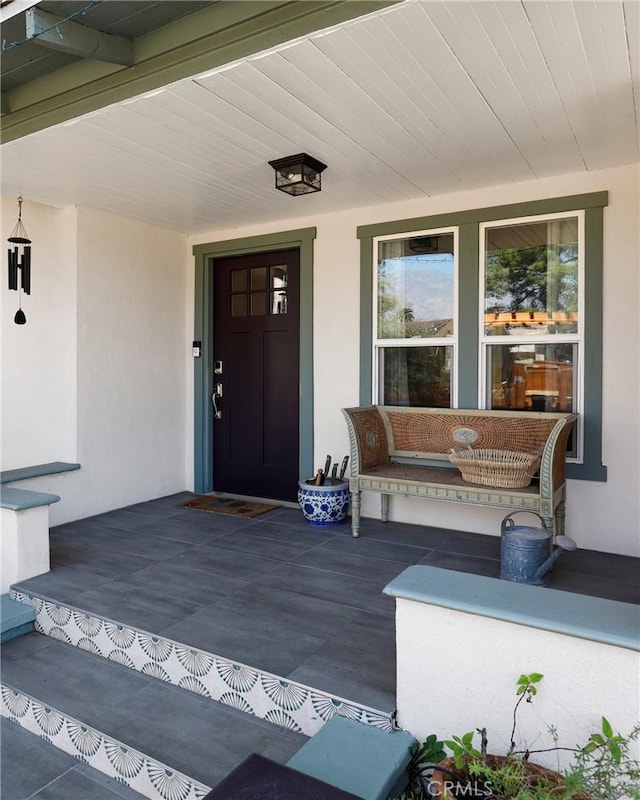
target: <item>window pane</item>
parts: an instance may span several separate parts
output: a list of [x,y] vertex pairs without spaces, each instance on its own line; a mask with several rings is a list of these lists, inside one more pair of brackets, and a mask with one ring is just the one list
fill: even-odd
[[260,293],[254,293],[250,295],[251,299],[251,316],[262,316],[267,314],[267,293],[262,292]]
[[238,269],[231,272],[231,292],[238,292],[247,291],[247,269]]
[[287,295],[286,291],[277,291],[271,293],[271,313],[275,315],[287,314]]
[[248,307],[247,306],[247,295],[245,294],[231,295],[231,317],[242,317],[247,316]]
[[577,408],[575,372],[574,366],[578,363],[578,345],[568,344],[490,345],[487,349],[489,381],[487,403],[488,408],[513,410],[569,412]]
[[380,398],[379,402],[389,405],[423,406],[448,408],[451,404],[451,369],[452,347],[392,347],[379,349]]
[[377,333],[378,339],[428,337],[444,337],[453,335],[454,299],[454,236],[449,233],[378,242],[377,280],[378,284]]
[[267,267],[256,267],[251,269],[251,290],[265,290],[267,287]]
[[288,277],[286,265],[270,266],[270,289],[282,289],[287,287],[287,281]]
[[270,288],[275,291],[271,291],[270,300],[271,314],[276,315],[287,314],[287,293],[286,289],[288,280],[287,265],[278,265],[269,267],[269,272]]
[[485,228],[485,330],[487,335],[503,335],[575,333],[578,329],[578,221],[576,217]]

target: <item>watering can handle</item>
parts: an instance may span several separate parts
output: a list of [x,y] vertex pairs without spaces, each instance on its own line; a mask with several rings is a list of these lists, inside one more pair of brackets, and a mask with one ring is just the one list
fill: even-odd
[[546,526],[544,521],[542,517],[536,512],[530,511],[514,511],[509,514],[502,520],[501,525],[501,534],[504,534],[506,530],[507,530],[514,526],[514,522],[513,517],[516,514],[527,513],[532,514],[538,517],[542,524],[543,529],[546,530]]

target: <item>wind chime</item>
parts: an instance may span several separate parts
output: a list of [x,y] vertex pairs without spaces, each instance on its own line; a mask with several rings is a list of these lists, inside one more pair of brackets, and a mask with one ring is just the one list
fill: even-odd
[[[8,276],[9,290],[19,290],[19,308],[14,317],[14,323],[21,325],[26,324],[26,317],[21,307],[22,291],[29,295],[30,291],[31,263],[31,241],[28,236],[21,217],[23,199],[21,195],[18,199],[18,220],[7,241],[15,246],[8,249]],[[18,278],[18,272],[20,272],[20,282]]]

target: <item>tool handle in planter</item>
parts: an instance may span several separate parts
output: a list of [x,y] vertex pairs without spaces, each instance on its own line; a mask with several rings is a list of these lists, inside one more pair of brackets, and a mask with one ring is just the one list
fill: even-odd
[[541,522],[543,528],[546,532],[547,528],[543,519],[537,512],[531,511],[515,511],[505,516],[501,523],[501,534],[503,534],[508,530],[514,526],[514,522],[513,517],[516,514],[526,513],[536,515]]

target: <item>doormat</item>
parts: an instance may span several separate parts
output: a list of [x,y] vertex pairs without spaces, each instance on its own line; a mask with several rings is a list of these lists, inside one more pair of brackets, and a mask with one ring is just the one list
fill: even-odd
[[271,504],[205,495],[196,497],[188,501],[178,504],[182,507],[205,511],[209,512],[240,516],[250,518],[280,507],[278,504]]

